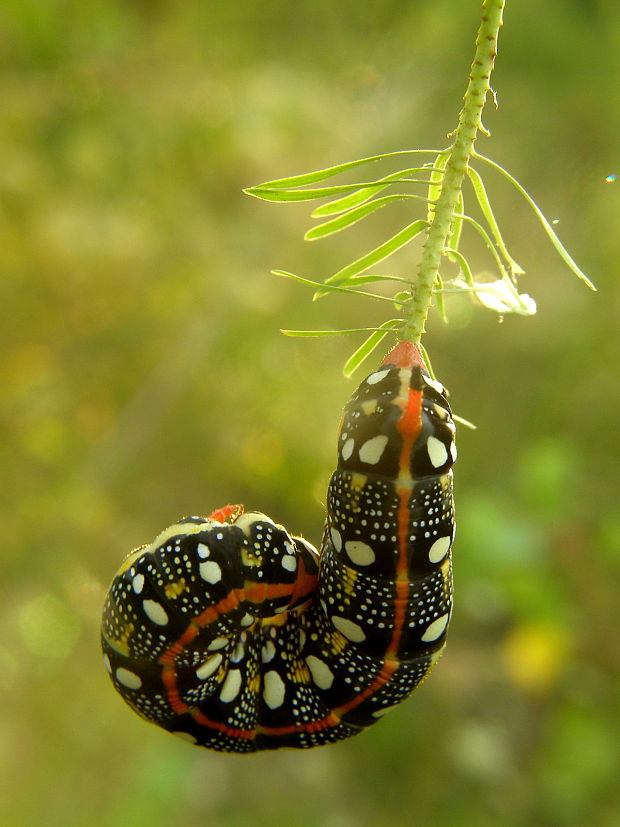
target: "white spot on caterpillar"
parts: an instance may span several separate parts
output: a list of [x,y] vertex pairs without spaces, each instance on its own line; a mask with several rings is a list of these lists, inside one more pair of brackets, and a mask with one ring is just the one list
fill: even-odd
[[135,575],[132,581],[132,586],[134,593],[139,594],[141,593],[144,585],[145,579],[144,575],[141,573]]
[[216,637],[207,647],[208,650],[211,651],[220,649],[224,647],[228,644],[228,639],[223,637]]
[[372,564],[375,560],[375,553],[371,547],[362,541],[354,540],[354,541],[345,541],[345,551],[353,563],[364,566]]
[[452,441],[450,445],[450,446],[449,450],[452,461],[455,462],[457,457],[457,452],[456,445],[454,441]]
[[316,686],[321,689],[329,689],[333,683],[334,677],[333,673],[325,663],[314,655],[308,655],[305,659],[307,665],[310,671],[313,680]]
[[242,682],[242,675],[240,670],[235,669],[228,671],[219,694],[220,700],[225,703],[231,702],[238,694],[241,688]]
[[296,571],[297,567],[297,560],[295,556],[287,555],[281,558],[281,564],[283,568],[291,572]]
[[120,666],[116,671],[116,677],[119,683],[120,683],[126,687],[134,690],[139,689],[142,685],[142,680],[138,675]]
[[220,581],[222,577],[221,569],[218,563],[214,561],[207,561],[199,565],[200,576],[207,582],[214,584]]
[[351,456],[353,451],[354,445],[354,439],[349,437],[343,445],[341,451],[341,455],[344,460],[348,460]]
[[162,605],[152,600],[143,600],[143,609],[148,618],[155,624],[163,626],[168,623],[168,616]]
[[330,531],[331,538],[336,551],[340,551],[342,548],[342,538],[340,534],[337,529],[333,528]]
[[357,624],[345,618],[337,616],[332,616],[331,620],[338,631],[339,631],[349,640],[353,642],[360,642],[365,640],[366,636],[362,628]]
[[230,656],[230,661],[236,663],[242,660],[245,655],[245,647],[243,643],[239,641],[235,647],[232,654]]
[[208,546],[200,542],[197,546],[197,552],[199,556],[204,559],[210,556],[210,550]]
[[444,558],[450,549],[451,539],[448,535],[440,538],[435,541],[429,550],[428,555],[430,563],[438,563]]
[[367,377],[366,382],[367,384],[372,385],[376,384],[381,381],[384,377],[388,375],[390,369],[386,369],[375,372]]
[[265,673],[263,677],[264,688],[263,689],[263,696],[268,708],[275,709],[282,705],[285,695],[285,685],[280,675],[276,671],[272,670]]
[[388,435],[378,435],[366,441],[361,447],[359,451],[360,460],[365,463],[372,464],[378,463],[382,456],[388,441]]
[[444,393],[444,387],[439,381],[431,379],[428,375],[424,375],[424,379],[427,385],[434,389],[439,393],[442,394]]
[[267,663],[271,661],[275,655],[276,651],[274,643],[270,640],[267,640],[261,649],[261,659],[262,663]]
[[438,468],[445,464],[448,458],[448,454],[445,445],[440,440],[433,436],[429,436],[427,440],[427,450],[432,466]]
[[431,623],[427,628],[421,638],[422,641],[427,642],[431,642],[438,639],[445,631],[449,620],[449,614],[446,613]]
[[205,680],[216,672],[222,662],[223,658],[221,654],[216,654],[211,656],[202,664],[196,669],[196,676],[201,680]]
[[110,675],[111,673],[112,675],[112,669],[111,664],[109,658],[107,654],[103,654],[103,660],[105,667]]

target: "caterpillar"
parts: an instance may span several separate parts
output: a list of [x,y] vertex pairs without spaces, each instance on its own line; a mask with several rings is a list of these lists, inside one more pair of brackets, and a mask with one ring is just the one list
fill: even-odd
[[402,341],[389,352],[378,368],[363,380],[344,409],[338,440],[338,465],[329,482],[326,521],[320,555],[310,543],[258,512],[245,512],[241,506],[226,506],[205,517],[186,517],[163,531],[153,542],[129,553],[113,579],[103,610],[102,643],[105,664],[117,691],[140,716],[193,743],[215,750],[244,753],[283,747],[308,748],[356,735],[406,698],[426,676],[444,648],[452,604],[451,549],[454,527],[451,467],[456,457],[454,422],[443,386],[429,376],[417,345]]

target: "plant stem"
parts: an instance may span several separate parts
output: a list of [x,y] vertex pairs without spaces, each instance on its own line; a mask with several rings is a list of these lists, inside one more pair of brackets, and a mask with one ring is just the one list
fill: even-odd
[[440,193],[435,206],[434,214],[423,250],[409,311],[401,335],[402,339],[418,342],[425,331],[425,325],[442,256],[450,236],[457,201],[478,132],[482,125],[482,112],[490,86],[489,82],[496,54],[498,33],[501,26],[505,0],[484,0],[482,18],[476,41],[476,50],[469,77],[469,82],[445,170]]

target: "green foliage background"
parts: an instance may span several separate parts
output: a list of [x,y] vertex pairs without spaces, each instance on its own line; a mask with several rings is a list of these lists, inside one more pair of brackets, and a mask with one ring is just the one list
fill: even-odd
[[[475,0],[264,2],[6,0],[0,13],[1,389],[0,813],[6,825],[187,826],[259,827],[281,824],[335,827],[619,824],[620,647],[618,637],[620,546],[618,419],[620,185],[604,181],[620,167],[620,6],[604,0],[509,1],[494,80],[501,108],[484,113],[493,140],[481,139],[477,148],[504,164],[529,188],[600,292],[593,295],[565,271],[530,212],[503,181],[490,178],[490,191],[515,257],[528,271],[521,288],[537,297],[539,316],[504,321],[457,301],[449,329],[433,316],[426,343],[458,413],[478,423],[476,433],[461,429],[456,480],[459,527],[455,549],[456,606],[447,654],[430,680],[404,705],[358,739],[317,750],[234,757],[193,749],[137,719],[115,696],[101,663],[97,630],[104,591],[122,556],[184,513],[206,513],[227,502],[244,502],[318,542],[340,410],[353,387],[339,373],[354,341],[284,339],[277,328],[373,325],[384,320],[384,308],[344,296],[312,303],[302,287],[267,275],[276,265],[320,280],[368,246],[369,235],[401,224],[387,211],[358,233],[318,244],[302,243],[308,208],[270,206],[242,196],[241,186],[391,149],[444,144],[457,119],[480,12]],[[473,241],[469,255],[482,271],[490,262]]]

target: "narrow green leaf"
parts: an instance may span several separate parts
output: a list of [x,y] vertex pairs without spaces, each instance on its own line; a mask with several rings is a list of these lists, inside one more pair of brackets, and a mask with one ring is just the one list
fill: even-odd
[[[381,328],[365,327],[363,328],[342,329],[334,330],[296,330],[280,329],[282,334],[292,337],[324,337],[336,335],[345,335],[369,332],[384,330]],[[403,325],[403,319],[391,320],[394,322]],[[395,323],[392,328],[398,329]]]
[[[335,194],[352,192],[362,184],[358,183],[353,184],[339,185],[318,188],[298,189],[285,189],[269,186],[258,186],[252,189],[252,191],[244,190],[246,193],[263,200],[280,203],[299,202],[313,200]],[[378,189],[383,186],[377,182],[367,182],[362,185],[372,190],[373,187]]]
[[272,180],[256,186],[243,189],[246,194],[254,195],[256,190],[263,187],[276,188],[288,188],[304,186],[333,177],[348,170],[370,163],[388,158],[411,154],[437,154],[440,150],[432,149],[413,149],[384,153],[355,160],[303,174]]
[[[509,254],[501,234],[497,221],[495,217],[481,176],[474,168],[468,167],[467,172],[479,205],[482,212],[486,220],[498,249],[504,257],[512,274],[516,276],[523,275],[525,271],[521,267]],[[451,246],[457,247],[457,244],[451,243]]]
[[491,238],[485,229],[477,220],[470,216],[465,214],[459,214],[459,217],[471,224],[481,237],[494,258],[498,268],[499,272],[503,277],[505,274],[503,263],[495,246]]
[[474,151],[473,156],[488,164],[506,177],[527,201],[542,225],[552,244],[562,259],[572,272],[588,287],[595,292],[597,288],[594,285],[578,266],[563,245],[548,221],[540,209],[522,185],[505,169],[500,165],[488,158]]
[[410,168],[392,173],[378,180],[377,184],[386,183],[378,188],[370,187],[363,187],[343,197],[330,201],[315,208],[311,214],[314,219],[338,214],[344,212],[365,202],[393,184],[403,182],[428,184],[427,180],[416,179],[409,176],[422,172],[430,172],[434,169],[432,165]]
[[410,285],[414,284],[412,280],[399,276],[376,274],[365,274],[350,277],[347,281],[347,284],[357,284],[370,283],[378,281],[390,281],[404,283]]
[[428,373],[431,378],[436,381],[436,377],[432,367],[431,361],[427,351],[422,342],[417,342],[418,346],[422,354],[426,367]]
[[358,295],[386,302],[404,305],[406,302],[399,301],[398,299],[360,290],[349,286],[333,285],[329,285],[302,277],[287,271],[275,269],[271,271],[272,274],[290,279],[306,285],[313,286],[326,291],[335,291]]
[[446,248],[445,252],[459,265],[461,272],[466,283],[472,287],[474,286],[474,280],[472,272],[468,262],[464,255],[457,250],[456,249]]
[[372,332],[364,342],[356,350],[347,361],[344,366],[343,371],[344,376],[348,378],[366,359],[376,348],[384,338],[390,331],[402,326],[404,320],[400,319],[394,319],[384,322],[379,328]]
[[347,228],[351,226],[390,203],[399,200],[404,200],[414,196],[407,194],[394,194],[381,197],[357,207],[350,209],[346,212],[328,221],[322,223],[312,228],[305,234],[304,238],[309,241],[323,238]]
[[435,298],[437,310],[442,320],[445,324],[448,324],[448,320],[445,308],[445,304],[443,295],[442,291],[443,287],[443,280],[438,272],[436,280],[439,286],[435,290]]
[[[334,283],[341,284],[346,283],[351,276],[358,275],[369,267],[385,259],[407,244],[426,229],[428,223],[422,219],[418,219],[404,228],[385,242],[340,270],[325,280],[325,283]],[[324,294],[324,290],[318,290],[314,297],[318,298]]]

